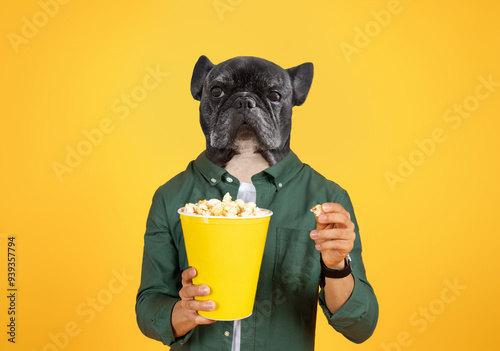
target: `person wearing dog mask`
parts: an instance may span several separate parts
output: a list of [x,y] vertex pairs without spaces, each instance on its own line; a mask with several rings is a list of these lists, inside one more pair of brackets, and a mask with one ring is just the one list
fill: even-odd
[[[160,341],[176,350],[260,350],[313,350],[318,302],[330,325],[351,341],[359,343],[369,338],[374,331],[378,318],[378,302],[366,275],[362,258],[359,232],[349,194],[337,184],[328,180],[300,161],[290,148],[292,107],[304,103],[312,83],[313,65],[309,62],[286,70],[267,60],[254,57],[236,57],[215,65],[205,56],[201,56],[195,66],[191,83],[191,93],[200,103],[200,123],[206,139],[206,150],[181,173],[156,190],[147,221],[141,283],[137,296],[136,309],[138,325],[146,336]],[[236,321],[213,321],[199,315],[197,311],[210,311],[216,307],[213,301],[198,301],[193,297],[210,295],[210,288],[206,285],[194,285],[191,280],[197,274],[196,267],[189,268],[177,209],[187,203],[210,198],[221,198],[227,191],[234,198],[257,202],[257,206],[273,210],[261,268],[253,313],[250,317]],[[322,203],[320,216],[313,216],[308,209]]]

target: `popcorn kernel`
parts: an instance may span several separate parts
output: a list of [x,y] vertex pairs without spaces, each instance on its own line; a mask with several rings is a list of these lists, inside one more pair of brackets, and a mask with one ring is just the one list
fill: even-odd
[[322,212],[322,208],[320,204],[317,204],[319,205],[315,205],[313,208],[312,207],[310,211],[314,213],[316,217],[320,216]]

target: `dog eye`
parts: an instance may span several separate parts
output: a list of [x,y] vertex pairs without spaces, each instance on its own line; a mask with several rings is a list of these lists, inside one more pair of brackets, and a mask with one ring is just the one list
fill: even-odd
[[281,96],[278,92],[274,91],[273,91],[268,94],[268,99],[274,102],[276,102],[280,101],[281,97]]
[[211,89],[211,92],[214,97],[221,97],[223,94],[223,92],[221,88],[217,86]]

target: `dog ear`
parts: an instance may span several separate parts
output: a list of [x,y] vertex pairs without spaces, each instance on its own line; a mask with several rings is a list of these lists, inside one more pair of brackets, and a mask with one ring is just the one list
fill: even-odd
[[195,100],[201,100],[202,90],[203,85],[205,78],[209,72],[214,66],[214,65],[206,56],[202,55],[200,57],[195,65],[191,82],[191,94]]
[[307,96],[312,83],[314,68],[313,64],[309,62],[290,68],[286,70],[288,73],[291,79],[293,90],[293,105],[296,106],[303,104]]

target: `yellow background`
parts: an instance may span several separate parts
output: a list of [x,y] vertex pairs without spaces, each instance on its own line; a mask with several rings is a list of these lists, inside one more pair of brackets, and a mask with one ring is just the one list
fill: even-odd
[[[286,68],[308,61],[315,63],[315,77],[307,102],[293,111],[292,147],[302,160],[350,191],[360,226],[368,277],[375,289],[380,305],[379,324],[372,338],[362,345],[352,344],[327,326],[322,315],[318,314],[317,350],[498,350],[499,241],[499,164],[500,88],[497,83],[458,128],[442,116],[456,104],[473,103],[480,77],[500,83],[500,5],[494,1],[372,1],[368,2],[231,0],[181,1],[73,1],[43,10],[48,0],[10,2],[1,10],[0,175],[0,296],[7,294],[6,236],[16,235],[18,280],[17,344],[7,343],[7,298],[0,298],[0,348],[8,350],[57,350],[54,337],[65,350],[166,350],[160,343],[144,337],[136,326],[134,304],[139,283],[145,222],[155,189],[183,169],[204,149],[204,138],[198,123],[198,103],[191,98],[189,87],[193,66],[202,53],[216,63],[241,54],[264,57]],[[76,166],[58,178],[53,167],[54,162],[65,163],[69,148],[88,146],[83,130],[91,131],[103,123],[110,129]],[[415,141],[429,138],[440,127],[447,138],[421,159]],[[407,160],[412,156],[420,164],[407,172],[391,189],[385,172],[397,174],[401,157]],[[142,99],[124,118],[111,106],[132,91]],[[164,72],[153,90],[140,90],[149,69]],[[369,32],[369,42],[358,39],[357,52],[346,56],[340,46],[354,45],[358,31]],[[374,14],[390,9],[397,11],[377,27]],[[461,285],[455,293],[447,289],[447,283]],[[26,21],[39,23],[30,33]],[[214,4],[227,5],[217,12]]]

